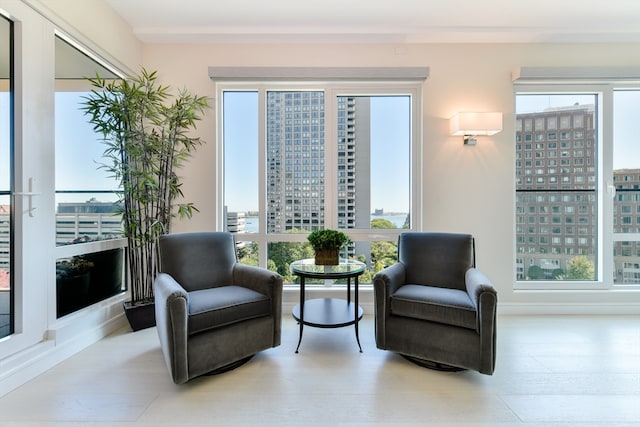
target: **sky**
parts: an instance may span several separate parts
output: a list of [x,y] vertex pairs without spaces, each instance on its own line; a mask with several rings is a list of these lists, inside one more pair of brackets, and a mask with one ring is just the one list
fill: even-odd
[[[56,143],[55,157],[56,173],[56,190],[113,190],[119,188],[116,180],[109,177],[107,172],[98,168],[99,164],[104,162],[102,155],[105,147],[93,130],[80,108],[79,102],[84,93],[72,92],[58,92],[55,97],[56,105],[55,139]],[[9,96],[5,93],[0,93],[0,190],[9,190]],[[57,196],[58,201],[85,201],[93,196],[103,201],[112,201],[116,199],[112,196],[100,194],[67,194]]]
[[81,110],[82,97],[88,94],[77,92],[57,92],[55,96],[56,108],[55,136],[56,146],[55,154],[56,170],[56,190],[110,190],[117,189],[117,183],[115,179],[109,179],[109,172],[97,167],[108,160],[102,157],[106,145],[99,140],[99,136],[93,131],[92,125],[88,123],[88,118]]
[[225,204],[231,212],[238,212],[254,211],[258,209],[258,92],[226,92],[223,105],[224,117],[223,121],[224,141],[232,141],[232,143],[224,145],[225,181],[227,188],[225,196]]

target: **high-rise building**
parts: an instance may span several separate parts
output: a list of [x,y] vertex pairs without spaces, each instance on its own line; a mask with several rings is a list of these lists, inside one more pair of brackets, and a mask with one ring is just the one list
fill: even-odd
[[370,101],[368,97],[338,97],[338,124],[337,129],[338,145],[337,210],[339,228],[368,228],[370,223],[370,193],[369,189],[371,148]]
[[[102,202],[92,199],[85,202],[60,203],[56,217],[56,245],[63,245],[74,243],[78,243],[100,239],[107,239],[121,237],[122,231],[121,216],[117,214],[118,205],[111,202]],[[10,247],[9,237],[10,226],[9,205],[0,205],[0,270],[9,271]]]
[[122,229],[121,216],[116,212],[120,209],[118,203],[108,202],[100,202],[93,198],[85,202],[64,202],[58,204],[56,219],[56,245],[62,245],[87,241],[120,237],[122,234]]
[[[325,136],[324,93],[320,91],[306,91],[284,92],[270,91],[267,96],[267,229],[268,233],[281,233],[291,230],[313,230],[324,227],[325,219],[325,163],[327,156],[325,149]],[[337,188],[337,211],[339,228],[352,228],[369,225],[369,193],[368,188],[370,147],[369,100],[364,97],[338,97],[337,135],[338,139],[337,161],[338,165]]]
[[597,230],[596,163],[594,105],[575,105],[570,107],[550,108],[542,112],[518,114],[516,120],[516,258],[517,278],[521,280],[527,278],[534,267],[541,269],[543,276],[537,279],[552,279],[561,271],[565,271],[569,260],[578,256],[584,256],[591,260],[595,258]]
[[[622,169],[614,171],[614,184],[616,193],[614,199],[614,232],[623,235],[627,233],[640,233],[640,169]],[[634,241],[623,241],[615,241],[614,248],[615,276],[615,282],[625,284],[636,284],[640,282],[640,245]]]
[[[536,279],[553,279],[558,272],[566,271],[568,261],[577,256],[584,256],[594,261],[597,248],[597,214],[598,210],[596,177],[595,110],[594,105],[576,105],[567,107],[546,109],[542,112],[518,114],[516,120],[516,245],[517,249],[516,266],[518,280],[531,278],[531,268],[535,266],[543,277]],[[613,170],[616,193],[613,204],[614,214],[613,233],[640,233],[640,169]],[[634,242],[617,241],[614,246],[615,283],[638,283],[640,279],[640,247]]]

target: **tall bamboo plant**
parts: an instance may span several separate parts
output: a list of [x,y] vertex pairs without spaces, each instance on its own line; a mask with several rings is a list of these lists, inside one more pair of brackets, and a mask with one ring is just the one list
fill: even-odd
[[82,109],[106,146],[103,156],[107,162],[100,165],[118,180],[122,191],[120,203],[124,234],[128,240],[128,271],[132,305],[153,301],[153,281],[158,271],[158,260],[156,246],[159,236],[170,231],[172,217],[190,218],[197,209],[192,203],[177,203],[176,199],[183,197],[180,179],[176,172],[203,142],[200,138],[189,136],[208,106],[208,99],[191,93],[185,89],[179,90],[175,96],[170,93],[170,87],[161,85],[157,82],[157,73],[142,69],[138,76],[117,80],[106,80],[97,75],[89,80],[94,89],[83,101]]

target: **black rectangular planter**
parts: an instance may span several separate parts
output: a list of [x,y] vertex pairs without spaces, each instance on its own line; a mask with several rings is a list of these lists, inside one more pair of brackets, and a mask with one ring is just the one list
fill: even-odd
[[149,303],[132,305],[130,301],[128,301],[123,303],[126,316],[133,331],[136,331],[152,327],[156,325],[155,312],[155,305],[153,302]]

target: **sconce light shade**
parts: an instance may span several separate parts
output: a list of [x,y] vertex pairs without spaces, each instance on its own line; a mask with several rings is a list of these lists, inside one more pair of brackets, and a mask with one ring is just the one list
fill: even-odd
[[454,115],[450,120],[450,131],[452,135],[459,135],[464,136],[464,141],[465,145],[475,145],[476,141],[475,137],[480,135],[485,136],[490,136],[502,131],[502,112],[485,112],[481,113],[467,112],[462,112]]

